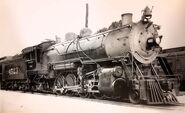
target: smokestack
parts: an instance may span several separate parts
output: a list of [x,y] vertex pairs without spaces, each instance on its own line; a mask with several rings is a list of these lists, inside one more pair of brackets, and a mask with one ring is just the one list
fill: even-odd
[[127,25],[132,23],[132,13],[125,13],[121,15],[122,19],[122,23],[123,27],[125,25]]

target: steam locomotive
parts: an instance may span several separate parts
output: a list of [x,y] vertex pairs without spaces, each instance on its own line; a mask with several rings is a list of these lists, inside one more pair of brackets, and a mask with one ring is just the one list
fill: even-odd
[[[63,42],[49,40],[34,46],[23,49],[21,54],[9,57],[4,57],[0,59],[0,72],[2,79],[1,81],[2,89],[20,90],[29,91],[45,91],[63,95],[67,94],[74,95],[78,95],[81,97],[107,98],[126,99],[135,104],[141,103],[150,104],[177,104],[178,102],[174,93],[172,93],[178,89],[178,81],[175,75],[159,75],[157,72],[157,67],[152,62],[157,58],[158,54],[161,50],[160,44],[162,36],[157,33],[161,26],[155,24],[151,21],[152,13],[150,8],[146,7],[143,12],[141,19],[137,22],[132,22],[132,13],[121,14],[122,19],[119,23],[118,27],[114,28],[98,33],[91,35],[91,31],[87,28],[81,30],[80,35],[76,35],[73,33],[69,33],[65,36],[67,41]],[[167,62],[163,63],[163,58],[159,58],[159,63],[164,66]]]

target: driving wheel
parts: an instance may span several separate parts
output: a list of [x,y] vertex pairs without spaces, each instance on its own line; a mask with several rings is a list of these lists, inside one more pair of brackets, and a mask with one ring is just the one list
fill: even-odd
[[67,87],[68,86],[75,86],[76,85],[76,81],[77,79],[75,75],[70,73],[71,74],[68,74],[65,78]]
[[138,104],[140,102],[139,93],[137,90],[133,90],[129,92],[129,99],[131,103]]
[[53,92],[57,94],[63,94],[64,92],[63,85],[64,87],[65,81],[65,80],[63,76],[59,76],[55,79],[54,84]]

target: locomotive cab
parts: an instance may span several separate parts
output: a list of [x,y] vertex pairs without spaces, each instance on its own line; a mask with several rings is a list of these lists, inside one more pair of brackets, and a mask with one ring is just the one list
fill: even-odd
[[40,62],[40,50],[35,47],[31,47],[24,49],[23,54],[24,52],[24,58],[27,66],[27,70],[32,70],[36,68],[37,67],[36,64]]
[[44,66],[48,64],[45,62],[49,62],[47,60],[47,56],[44,54],[47,53],[47,48],[56,43],[53,41],[47,41],[42,43],[41,43],[35,46],[29,47],[22,50],[23,56],[23,57],[25,60],[27,66],[27,70],[38,71],[46,70],[47,66]]

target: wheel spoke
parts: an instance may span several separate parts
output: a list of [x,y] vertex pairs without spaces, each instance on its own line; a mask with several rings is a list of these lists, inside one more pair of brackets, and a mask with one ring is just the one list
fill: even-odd
[[66,85],[68,86],[72,86],[76,85],[76,80],[77,80],[75,75],[70,73],[70,74],[67,75],[65,79],[66,81]]
[[138,104],[140,102],[139,93],[137,90],[133,90],[135,91],[130,91],[129,95],[129,99],[131,103]]
[[64,90],[63,88],[64,84],[64,77],[62,76],[60,76],[56,78],[54,82],[54,85],[53,92],[57,94],[63,94]]
[[78,93],[80,97],[85,98],[86,98],[90,95],[89,94],[88,92],[80,92]]
[[95,99],[104,99],[104,95],[100,93],[94,93],[92,94]]

